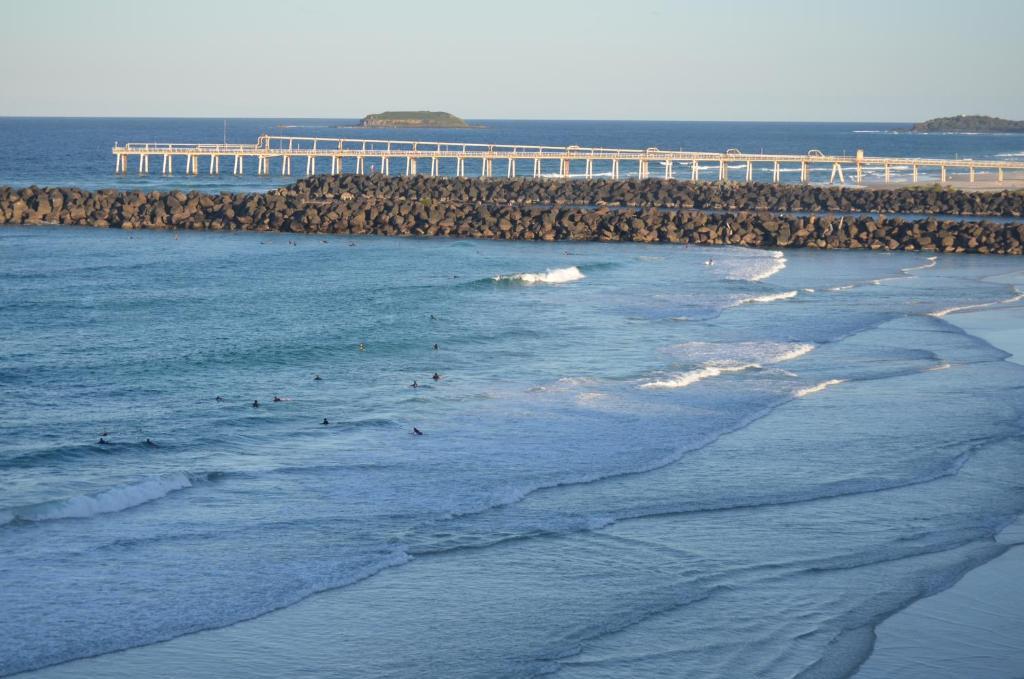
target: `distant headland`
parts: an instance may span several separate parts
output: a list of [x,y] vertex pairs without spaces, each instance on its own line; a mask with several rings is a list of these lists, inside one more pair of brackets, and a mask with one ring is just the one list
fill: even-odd
[[1024,133],[1024,121],[1015,121],[995,117],[979,115],[960,115],[956,116],[935,118],[912,126],[910,132],[930,133],[934,132],[987,133]]
[[370,128],[468,128],[473,127],[462,119],[452,114],[446,112],[422,111],[386,111],[381,113],[369,114],[360,121],[359,127]]

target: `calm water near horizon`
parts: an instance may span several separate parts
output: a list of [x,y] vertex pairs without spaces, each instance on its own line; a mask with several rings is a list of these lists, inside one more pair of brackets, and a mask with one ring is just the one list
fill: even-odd
[[[1007,550],[994,536],[1024,515],[1024,365],[947,321],[952,310],[1021,308],[1020,258],[576,242],[557,243],[7,226],[0,228],[0,524],[0,673],[44,677],[394,677],[846,677],[871,653],[876,625]],[[249,142],[283,121],[293,133],[548,144],[839,152],[982,158],[1024,155],[1024,135],[891,135],[892,124],[488,121],[486,129],[366,131],[330,128],[336,121],[228,120],[228,140]],[[219,141],[222,120],[0,118],[0,185],[261,191],[295,178],[114,176],[110,146],[116,141]]]
[[[157,165],[149,175],[138,176],[136,164],[130,164],[128,176],[115,176],[111,147],[117,142],[205,143],[254,143],[260,134],[512,144],[604,146],[609,147],[679,149],[721,152],[734,147],[746,152],[804,153],[813,148],[827,153],[851,153],[862,148],[869,155],[1017,160],[1024,159],[1024,134],[914,134],[894,132],[910,123],[653,122],[633,121],[548,121],[504,120],[471,121],[484,127],[467,129],[359,129],[350,126],[359,121],[347,119],[229,119],[225,119],[122,118],[0,118],[0,186],[64,186],[153,190],[175,188],[209,191],[261,191],[295,181],[303,175],[297,165],[291,177],[281,177],[278,163],[273,163],[270,177],[257,177],[253,161],[243,177],[232,177],[227,166],[219,176],[209,176],[206,158],[200,160],[200,176],[187,177],[180,157],[173,177],[161,177]],[[799,168],[784,168],[783,181],[799,181]],[[921,181],[938,180],[937,170],[922,168]],[[828,182],[828,168],[812,173],[811,181]],[[755,179],[771,181],[770,168],[756,168]],[[908,181],[910,168],[894,171],[894,181]],[[865,179],[879,181],[882,170],[867,169]],[[713,178],[717,168],[707,168],[704,177]],[[442,164],[442,173],[451,174],[455,168]],[[322,160],[318,172],[327,172],[327,160]],[[395,165],[393,173],[404,171]]]

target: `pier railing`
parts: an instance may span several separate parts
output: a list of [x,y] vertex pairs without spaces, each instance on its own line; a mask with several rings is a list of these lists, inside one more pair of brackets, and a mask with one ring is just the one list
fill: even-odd
[[151,156],[162,159],[162,174],[173,174],[175,158],[184,157],[186,174],[198,175],[200,159],[207,160],[209,174],[219,174],[221,158],[233,158],[233,174],[244,174],[246,158],[255,158],[257,175],[271,174],[271,160],[276,160],[282,175],[291,175],[293,158],[305,159],[307,176],[318,173],[318,159],[330,159],[330,174],[378,172],[390,174],[445,176],[495,176],[495,172],[508,177],[532,176],[587,177],[602,176],[701,180],[706,179],[731,180],[734,170],[740,169],[745,182],[769,174],[773,182],[781,182],[783,172],[800,172],[800,182],[811,181],[812,174],[829,173],[828,183],[863,182],[866,172],[879,176],[885,184],[891,182],[895,171],[918,183],[922,171],[937,171],[937,181],[947,182],[952,171],[959,171],[974,182],[978,174],[985,174],[1003,183],[1007,173],[1024,174],[1024,162],[1014,161],[867,156],[860,149],[853,155],[828,155],[813,149],[804,154],[743,153],[736,148],[721,152],[569,146],[523,145],[264,135],[254,144],[115,143],[112,151],[116,158],[115,173],[127,174],[130,157],[137,157],[139,174],[149,173]]

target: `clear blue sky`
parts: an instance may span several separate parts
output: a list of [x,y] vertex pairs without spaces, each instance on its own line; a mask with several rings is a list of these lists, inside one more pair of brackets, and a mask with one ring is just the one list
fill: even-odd
[[0,115],[352,117],[387,109],[444,109],[469,118],[565,118],[572,119],[910,121],[957,113],[983,113],[1024,120],[1024,2],[1017,0],[622,0],[616,3],[599,0],[365,0],[358,2],[239,0],[5,0],[0,6]]

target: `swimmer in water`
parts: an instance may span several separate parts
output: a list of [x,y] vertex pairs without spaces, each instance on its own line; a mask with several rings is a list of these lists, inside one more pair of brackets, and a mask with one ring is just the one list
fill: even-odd
[[323,379],[317,373],[313,379],[315,381],[320,381]]
[[415,379],[411,385],[408,385],[412,388],[418,388],[419,386],[417,381]]
[[322,422],[321,424],[326,426],[330,424],[327,418],[325,417]]
[[709,258],[709,259],[705,261],[705,265],[708,266],[712,266],[714,265],[714,261],[713,258]]
[[273,398],[273,402],[277,403],[283,401],[283,399],[278,396],[274,396]]
[[254,408],[258,408],[260,404],[259,404],[258,400],[254,400],[252,404],[253,409]]
[[223,397],[219,395],[215,397],[215,401],[220,402],[224,401]]
[[439,345],[436,343],[434,343],[433,346],[433,350],[435,351],[439,350]]
[[432,314],[430,316],[430,320],[437,320],[436,316]]
[[97,444],[102,445],[106,445],[109,443],[105,438],[101,437],[98,439]]
[[145,442],[145,445],[152,447],[158,447],[156,443],[151,440],[150,438],[146,438]]
[[417,428],[415,427],[412,428],[412,433],[415,435],[422,436],[423,434],[424,433]]
[[442,377],[438,374],[440,373],[435,372],[432,377],[433,380],[435,381],[439,381],[441,378]]

